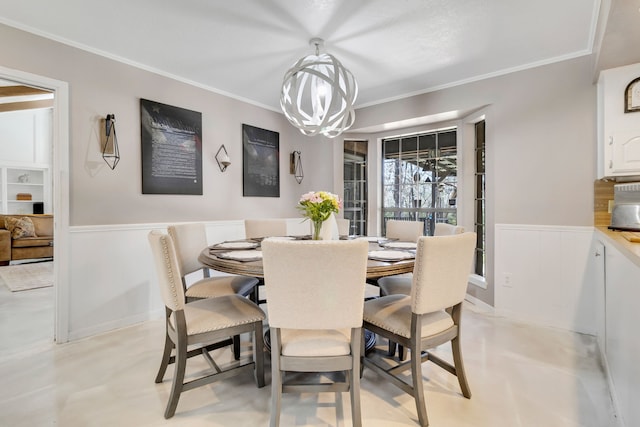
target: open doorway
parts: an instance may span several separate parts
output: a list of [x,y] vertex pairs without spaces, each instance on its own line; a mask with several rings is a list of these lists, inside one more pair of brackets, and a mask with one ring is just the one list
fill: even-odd
[[55,91],[38,87],[16,80],[0,79],[0,245],[0,325],[0,359],[51,344],[55,338],[55,302],[53,248],[54,223],[53,218],[53,123],[55,99]]

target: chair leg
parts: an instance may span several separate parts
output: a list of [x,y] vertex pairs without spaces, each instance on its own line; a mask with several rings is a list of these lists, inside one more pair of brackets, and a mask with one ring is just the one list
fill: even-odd
[[264,351],[263,328],[263,322],[255,322],[254,341],[253,346],[254,350],[255,376],[256,383],[259,388],[265,387],[264,370]]
[[280,354],[281,350],[280,345],[280,331],[272,327],[271,332],[271,354],[272,376],[272,397],[271,408],[270,427],[279,427],[281,407],[282,391],[282,373],[280,369]]
[[168,334],[166,334],[165,339],[165,343],[161,363],[157,375],[155,379],[155,383],[160,383],[162,382],[168,366],[170,358],[171,352],[174,347],[173,343],[170,338]]
[[459,336],[451,340],[453,358],[455,369],[456,374],[464,397],[469,398],[471,397],[470,389],[467,381],[463,363],[462,355],[461,350],[460,340]]
[[155,383],[160,383],[162,382],[168,366],[170,358],[171,352],[175,346],[171,340],[168,333],[168,327],[169,317],[171,314],[171,310],[165,306],[165,343],[163,353],[159,370],[155,379]]
[[390,340],[389,339],[388,346],[388,356],[395,356],[397,346],[396,343]]
[[428,426],[428,420],[424,395],[421,366],[422,366],[421,352],[418,345],[413,345],[411,351],[411,366],[413,387],[413,391],[419,422],[422,427]]
[[232,344],[234,357],[235,361],[240,359],[240,335],[236,335],[232,337],[233,345]]
[[175,413],[182,389],[183,389],[185,372],[187,357],[187,341],[186,336],[178,338],[176,346],[175,365],[174,377],[171,392],[164,417],[167,419],[172,418]]
[[361,363],[360,356],[365,353],[360,353],[362,342],[363,330],[359,328],[359,333],[355,332],[352,336],[352,354],[353,358],[351,371],[347,373],[349,380],[349,386],[351,402],[352,418],[352,423],[353,427],[362,427],[360,397],[360,381]]

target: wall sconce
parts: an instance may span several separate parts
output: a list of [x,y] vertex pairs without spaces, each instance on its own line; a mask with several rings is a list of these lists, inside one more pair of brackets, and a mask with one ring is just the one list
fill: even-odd
[[223,143],[219,149],[215,156],[215,158],[222,173],[223,172],[224,172],[231,163],[231,162],[225,147]]
[[293,151],[290,156],[290,174],[294,174],[296,181],[300,184],[303,180],[304,176],[301,159],[301,151]]
[[117,139],[115,125],[115,114],[107,114],[105,121],[105,127],[104,140],[102,150],[102,156],[104,160],[112,170],[114,170],[120,159],[119,149]]

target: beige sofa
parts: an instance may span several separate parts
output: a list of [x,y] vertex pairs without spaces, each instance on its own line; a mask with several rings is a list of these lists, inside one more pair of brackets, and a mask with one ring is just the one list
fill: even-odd
[[[0,215],[0,265],[7,265],[14,260],[49,258],[53,257],[53,215],[46,214],[42,215],[38,215],[16,214],[17,215]],[[34,236],[26,236],[13,239],[11,230],[7,228],[7,216],[19,220],[25,218],[29,218],[25,223],[29,224],[29,219],[33,226]],[[19,230],[14,234],[21,234]],[[16,221],[13,221],[14,228]],[[24,222],[19,222],[19,224],[24,224]]]

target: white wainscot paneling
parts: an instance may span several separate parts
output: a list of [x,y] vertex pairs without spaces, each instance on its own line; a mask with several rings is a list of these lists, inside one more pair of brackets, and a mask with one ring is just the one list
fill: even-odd
[[534,226],[497,224],[496,229],[495,266],[495,308],[498,315],[551,327],[595,335],[598,329],[596,312],[598,300],[596,290],[597,277],[592,259],[593,246],[593,227]]
[[[68,291],[69,299],[69,339],[74,340],[138,323],[153,318],[160,318],[165,312],[155,278],[155,271],[147,238],[148,233],[155,228],[165,232],[168,224],[137,224],[133,225],[71,227],[69,241],[70,258]],[[240,221],[216,221],[207,223],[207,239],[210,244],[226,240],[242,239],[244,235],[244,223]]]

